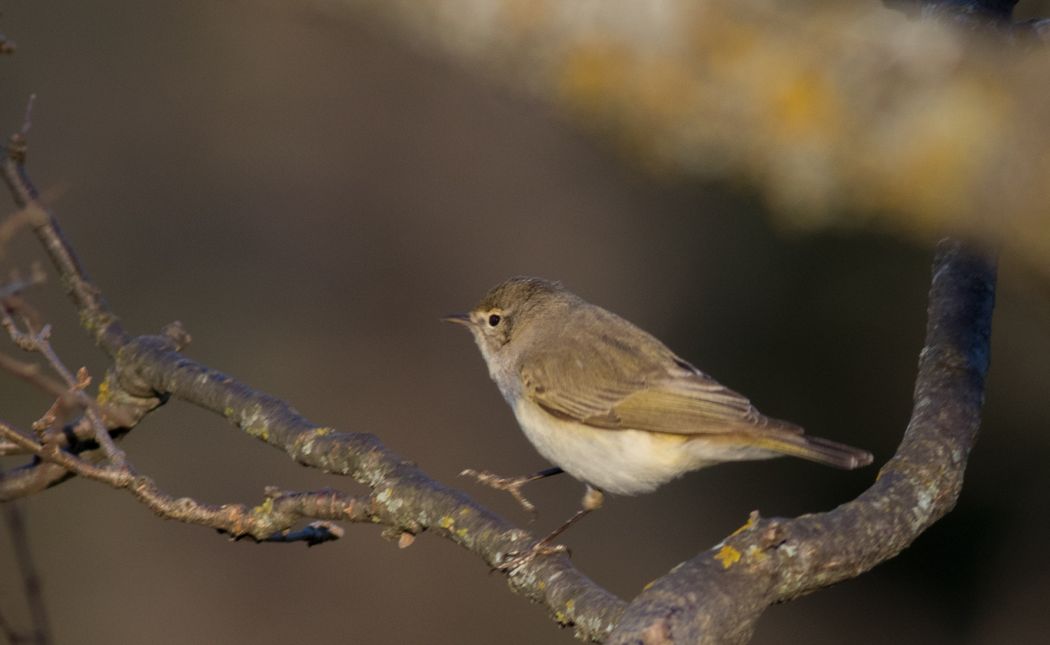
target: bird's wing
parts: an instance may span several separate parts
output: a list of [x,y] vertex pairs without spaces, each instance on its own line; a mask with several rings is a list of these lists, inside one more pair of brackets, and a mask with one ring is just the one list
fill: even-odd
[[790,424],[770,419],[759,413],[745,397],[725,387],[704,374],[685,374],[673,376],[630,394],[613,406],[609,414],[615,418],[619,427],[686,435],[730,432],[772,426],[780,430],[795,429]]
[[632,429],[685,435],[722,433],[769,426],[800,432],[795,426],[763,417],[745,397],[723,386],[661,346],[661,351],[642,355],[611,340],[598,337],[594,342],[576,343],[573,351],[554,353],[540,353],[523,362],[521,376],[525,394],[534,402],[555,416],[572,419],[594,427],[613,430]]

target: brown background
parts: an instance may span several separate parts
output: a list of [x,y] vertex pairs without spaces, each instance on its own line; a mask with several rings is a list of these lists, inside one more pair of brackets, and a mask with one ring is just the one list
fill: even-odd
[[[149,332],[180,318],[194,336],[189,355],[290,401],[314,421],[374,433],[439,480],[459,485],[517,522],[527,520],[508,498],[455,479],[464,466],[521,474],[546,466],[521,435],[466,334],[437,322],[440,315],[469,307],[490,285],[518,272],[548,276],[641,325],[770,414],[801,423],[812,432],[870,448],[879,463],[890,457],[907,421],[914,368],[922,338],[930,249],[866,231],[797,237],[770,228],[759,195],[643,173],[545,106],[407,47],[383,25],[361,14],[338,20],[277,4],[185,2],[175,5],[110,0],[90,3],[5,2],[0,28],[20,45],[17,55],[0,59],[0,129],[16,129],[28,93],[37,93],[30,167],[42,189],[65,190],[55,209],[88,269],[132,332]],[[458,547],[426,535],[402,552],[370,526],[348,526],[345,540],[318,548],[230,543],[209,530],[160,521],[125,495],[86,481],[74,481],[32,499],[25,507],[58,643],[364,642],[411,643],[572,642],[539,609],[507,591],[504,580]],[[1050,627],[1045,601],[1050,562],[1044,543],[1050,524],[1046,495],[1048,309],[1044,286],[1024,280],[1004,258],[986,420],[959,507],[902,556],[863,577],[766,613],[755,643],[1035,643]],[[578,567],[624,597],[739,526],[753,508],[771,516],[827,509],[861,492],[877,471],[839,472],[795,460],[727,466],[696,473],[642,498],[619,498],[566,536]],[[263,487],[360,489],[351,481],[308,471],[214,417],[176,402],[153,415],[123,443],[134,463],[169,491],[212,502],[257,502]],[[103,368],[54,282],[33,297],[50,313],[58,347],[71,364]],[[536,484],[537,532],[547,531],[575,508],[582,487],[567,478]],[[0,374],[0,417],[27,427],[47,401]],[[26,617],[6,532],[0,536],[0,609],[22,625]],[[40,256],[28,237],[20,237],[13,260]]]

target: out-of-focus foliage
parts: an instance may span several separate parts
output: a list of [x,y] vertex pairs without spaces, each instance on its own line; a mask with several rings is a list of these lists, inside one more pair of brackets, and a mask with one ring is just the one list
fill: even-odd
[[832,3],[813,0],[787,3],[764,0],[667,0],[648,2],[593,0],[447,0],[430,4],[409,0],[337,0],[329,6],[364,4],[393,18],[426,47],[437,47],[514,85],[525,86],[617,141],[625,150],[663,173],[741,178],[765,193],[786,226],[803,227],[871,223],[923,237],[955,232],[1005,244],[1034,264],[1050,253],[1050,228],[1041,223],[1050,197],[1050,61],[1046,49],[1030,41],[975,36],[934,21],[915,21],[876,2]]

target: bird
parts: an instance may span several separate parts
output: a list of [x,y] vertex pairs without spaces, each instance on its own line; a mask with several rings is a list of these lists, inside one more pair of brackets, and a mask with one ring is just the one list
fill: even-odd
[[555,281],[520,275],[497,284],[468,312],[445,316],[446,321],[462,325],[471,332],[493,379],[528,440],[553,467],[528,476],[506,477],[471,469],[462,472],[484,484],[510,493],[530,513],[535,506],[520,492],[524,484],[564,472],[586,485],[581,508],[570,519],[522,553],[511,554],[497,569],[512,570],[540,555],[567,551],[553,540],[586,515],[602,506],[605,493],[628,496],[647,493],[686,473],[723,462],[764,459],[788,455],[843,469],[853,469],[870,464],[874,458],[868,451],[807,434],[797,425],[762,415],[747,398],[722,385],[668,348],[663,342],[618,315],[582,299]]

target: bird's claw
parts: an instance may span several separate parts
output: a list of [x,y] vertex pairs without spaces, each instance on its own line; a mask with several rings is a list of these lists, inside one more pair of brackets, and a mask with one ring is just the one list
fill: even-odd
[[527,550],[519,553],[513,552],[506,554],[506,559],[493,567],[492,572],[498,571],[507,573],[520,568],[529,563],[539,556],[558,555],[560,554],[571,555],[570,549],[564,545],[556,544],[549,544],[544,541],[540,541]]
[[468,476],[473,478],[479,483],[494,489],[508,492],[530,515],[535,516],[535,505],[526,498],[521,491],[522,487],[536,478],[532,476],[503,477],[487,471],[477,471],[473,469],[464,469],[459,476]]

